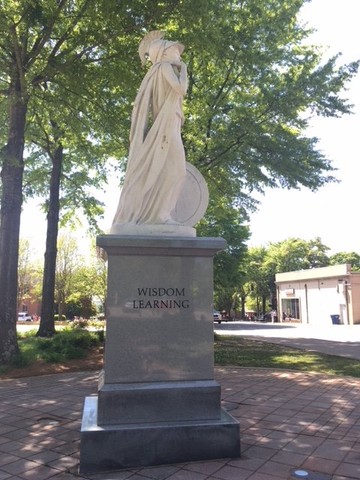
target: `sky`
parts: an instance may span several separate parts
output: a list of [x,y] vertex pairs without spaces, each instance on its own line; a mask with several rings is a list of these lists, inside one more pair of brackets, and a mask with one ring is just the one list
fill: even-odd
[[[360,73],[349,86],[346,96],[354,106],[352,114],[337,119],[329,118],[320,118],[313,121],[309,134],[320,139],[318,146],[338,170],[335,174],[341,183],[325,185],[315,194],[306,189],[299,190],[266,190],[265,195],[257,198],[261,202],[257,212],[251,215],[249,224],[252,234],[248,246],[265,246],[270,242],[279,242],[291,237],[309,240],[320,237],[323,244],[330,248],[329,254],[354,251],[360,254],[359,216],[357,212],[360,198],[360,163],[359,159],[360,117]],[[342,52],[341,63],[360,59],[360,34],[358,13],[360,5],[360,0],[313,0],[303,8],[303,20],[307,22],[309,27],[313,27],[318,31],[311,37],[311,42],[326,47],[326,56]],[[24,207],[21,223],[21,238],[28,238],[36,251],[42,255],[44,251],[46,225],[45,216],[39,212],[36,201],[31,201]],[[106,216],[99,226],[105,231],[109,229],[116,210],[119,194],[114,185],[118,185],[118,179],[112,178],[109,182],[111,187],[98,197],[106,203]],[[79,228],[78,239],[86,243],[87,233]]]
[[[308,133],[319,138],[319,148],[338,170],[335,175],[342,183],[325,185],[314,194],[307,189],[297,190],[266,190],[265,196],[259,198],[261,205],[256,213],[249,218],[252,235],[248,246],[264,246],[270,242],[279,242],[291,237],[309,240],[319,236],[324,244],[330,248],[329,254],[354,251],[360,254],[360,230],[358,210],[360,202],[360,150],[359,146],[360,130],[360,74],[351,83],[346,95],[354,105],[353,110],[354,114],[336,118],[321,118],[314,120]],[[303,18],[318,31],[310,39],[316,44],[327,46],[327,55],[342,52],[342,63],[360,59],[360,34],[358,13],[360,5],[360,0],[314,0],[303,9]]]

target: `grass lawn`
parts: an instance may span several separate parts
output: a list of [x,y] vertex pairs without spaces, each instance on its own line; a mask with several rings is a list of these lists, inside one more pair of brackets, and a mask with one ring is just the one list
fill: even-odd
[[[215,366],[228,366],[296,370],[304,372],[316,372],[324,374],[345,376],[360,377],[360,361],[337,356],[301,350],[284,346],[236,336],[222,336],[215,334]],[[103,347],[104,332],[100,330],[96,332],[83,329],[62,329],[53,338],[43,339],[35,336],[36,330],[19,335],[20,356],[10,365],[0,366],[0,376],[5,374],[9,377],[14,370],[18,375],[20,369],[24,376],[30,376],[36,374],[41,374],[44,364],[57,366],[65,362],[68,369],[102,368],[102,354],[100,353],[94,359],[94,350]],[[53,373],[48,367],[45,373]],[[60,370],[55,368],[55,373]]]
[[305,372],[316,372],[324,374],[345,376],[360,377],[360,361],[337,356],[313,352],[309,352],[295,348],[291,348],[280,345],[234,336],[232,337],[215,335],[215,364],[221,366],[229,365],[234,366],[297,370]]

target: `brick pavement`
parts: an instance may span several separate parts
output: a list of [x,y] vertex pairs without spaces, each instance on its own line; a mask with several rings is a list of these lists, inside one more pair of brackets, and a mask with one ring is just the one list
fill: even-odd
[[215,369],[215,377],[222,387],[223,404],[240,423],[241,428],[242,456],[236,459],[223,459],[88,475],[78,475],[80,428],[84,397],[96,393],[98,374],[93,372],[72,373],[1,381],[0,387],[0,480],[71,480],[77,478],[84,478],[96,480],[142,480],[146,479],[197,480],[213,479],[226,480],[263,480],[288,479],[291,471],[297,467],[317,473],[316,478],[320,480],[360,480],[360,379],[334,377],[296,372],[220,367]]

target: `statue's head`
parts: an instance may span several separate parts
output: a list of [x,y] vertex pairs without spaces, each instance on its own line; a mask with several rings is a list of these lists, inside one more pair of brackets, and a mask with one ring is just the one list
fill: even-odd
[[176,41],[163,40],[164,32],[158,31],[151,31],[144,37],[139,46],[139,53],[143,66],[149,58],[153,64],[158,62],[162,59],[165,52],[171,47],[176,48],[181,56],[185,48],[182,44]]
[[149,50],[149,56],[150,60],[153,64],[158,62],[162,60],[168,49],[172,48],[176,49],[179,53],[180,56],[184,50],[184,46],[178,42],[174,41],[169,41],[161,39],[153,41],[150,45]]

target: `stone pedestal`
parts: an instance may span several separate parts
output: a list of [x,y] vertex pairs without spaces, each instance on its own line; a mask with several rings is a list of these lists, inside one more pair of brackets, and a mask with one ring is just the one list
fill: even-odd
[[188,238],[150,237],[106,235],[98,238],[98,245],[106,251],[108,258],[107,324],[104,369],[99,378],[98,397],[86,397],[81,434],[80,471],[89,473],[115,469],[226,457],[238,457],[240,453],[239,423],[220,408],[220,387],[213,376],[213,256],[226,247],[225,240],[217,238]]

